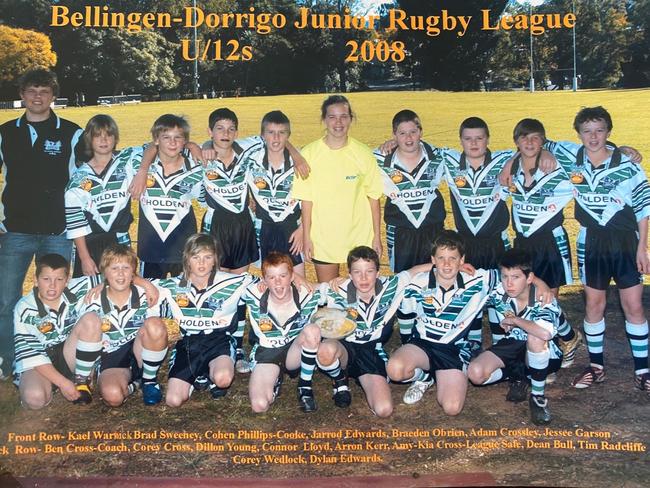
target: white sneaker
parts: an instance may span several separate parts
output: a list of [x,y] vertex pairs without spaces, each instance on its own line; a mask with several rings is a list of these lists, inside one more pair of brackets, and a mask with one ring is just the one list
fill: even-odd
[[236,353],[236,357],[235,368],[237,372],[241,374],[250,373],[252,369],[252,366],[250,361],[246,359],[245,353],[243,349],[237,349]]
[[424,394],[434,383],[434,379],[432,378],[428,381],[414,381],[409,387],[405,393],[403,397],[403,403],[410,405],[419,402],[422,398]]

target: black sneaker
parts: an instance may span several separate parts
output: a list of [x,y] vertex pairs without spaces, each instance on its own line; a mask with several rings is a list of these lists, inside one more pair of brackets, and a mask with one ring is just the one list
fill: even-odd
[[509,389],[505,399],[508,401],[518,403],[525,401],[528,393],[529,386],[527,381],[522,379],[512,380],[509,383]]
[[284,373],[280,372],[275,382],[273,389],[273,402],[280,395],[281,389],[283,382],[283,374]]
[[348,407],[351,403],[351,395],[348,384],[348,378],[344,377],[343,379],[333,381],[333,399],[336,406],[340,408],[344,408]]
[[207,377],[203,376],[199,376],[195,378],[193,385],[195,390],[198,391],[204,391],[208,389],[210,385],[210,381]]
[[219,388],[216,384],[212,383],[210,383],[208,387],[208,390],[214,400],[217,400],[226,396],[227,395],[228,389],[224,388]]
[[298,387],[298,400],[301,408],[303,412],[308,413],[313,412],[317,410],[317,408],[312,388],[310,387]]
[[542,395],[535,395],[531,394],[529,400],[529,404],[532,422],[536,425],[544,425],[550,423],[552,419],[550,411],[548,407],[548,400]]

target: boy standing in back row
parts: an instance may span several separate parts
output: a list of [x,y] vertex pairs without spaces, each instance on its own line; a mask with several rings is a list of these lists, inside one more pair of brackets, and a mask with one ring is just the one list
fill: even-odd
[[601,106],[582,109],[575,117],[574,126],[582,144],[558,143],[548,145],[573,184],[576,201],[575,216],[581,225],[577,245],[579,272],[585,291],[585,310],[584,329],[591,364],[573,380],[573,387],[581,389],[602,382],[605,377],[603,350],[604,346],[606,291],[612,278],[616,281],[626,322],[625,326],[634,361],[634,384],[641,390],[650,391],[650,375],[648,367],[648,325],[642,305],[642,274],[650,273],[650,260],[648,256],[648,218],[650,214],[650,186],[642,168],[634,163],[617,148],[609,148],[607,142],[613,126],[611,115]]

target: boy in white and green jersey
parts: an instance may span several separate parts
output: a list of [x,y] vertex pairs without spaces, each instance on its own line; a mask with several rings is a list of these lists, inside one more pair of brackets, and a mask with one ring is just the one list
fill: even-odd
[[256,231],[260,250],[260,257],[263,261],[269,253],[274,251],[290,255],[296,272],[304,275],[304,266],[301,254],[302,248],[302,229],[300,219],[301,214],[300,201],[289,197],[296,171],[294,163],[287,145],[291,130],[289,118],[283,113],[276,110],[265,114],[261,123],[261,133],[265,144],[251,153],[248,158],[248,172],[247,177],[248,187],[255,202]]
[[444,202],[438,189],[444,170],[438,149],[421,140],[422,129],[421,122],[417,114],[410,110],[402,110],[393,117],[392,124],[393,136],[397,147],[388,154],[383,154],[379,148],[374,153],[381,171],[384,185],[384,193],[387,197],[384,213],[386,228],[389,263],[392,272],[401,272],[419,264],[430,262],[430,253],[432,244],[438,232],[442,230],[446,214]]
[[209,234],[194,234],[186,241],[183,253],[183,275],[154,281],[161,294],[157,312],[163,317],[172,318],[178,323],[182,337],[176,344],[171,358],[166,403],[172,407],[178,407],[188,400],[193,390],[208,388],[213,398],[217,399],[224,396],[234,377],[235,355],[235,341],[232,335],[237,326],[237,309],[242,305],[241,298],[246,288],[252,281],[252,277],[246,273],[237,275],[220,271],[218,267],[218,255],[215,241]]
[[286,254],[271,251],[262,262],[262,281],[266,289],[262,292],[256,283],[249,285],[243,297],[248,309],[252,332],[256,338],[256,343],[251,353],[251,362],[253,366],[249,384],[249,394],[252,408],[255,413],[265,412],[276,398],[282,381],[284,371],[293,372],[299,371],[298,390],[298,398],[301,409],[305,412],[311,412],[317,409],[312,387],[312,378],[316,363],[316,357],[321,339],[319,326],[309,323],[312,316],[316,311],[320,300],[320,291],[310,292],[306,288],[296,286],[292,282],[294,276],[292,259]]
[[578,262],[581,279],[585,286],[585,312],[584,327],[591,364],[572,381],[575,388],[586,388],[605,379],[603,354],[605,325],[606,291],[612,278],[617,284],[626,322],[626,333],[631,346],[634,363],[635,384],[640,390],[650,391],[650,375],[648,368],[648,326],[642,302],[642,274],[650,273],[650,260],[648,256],[648,218],[650,214],[650,186],[642,168],[633,162],[618,149],[609,147],[607,141],[613,126],[611,116],[602,106],[582,109],[576,116],[573,124],[582,144],[566,143],[554,143],[549,145],[560,165],[573,184],[576,201],[575,216],[581,225],[577,245]]
[[[151,130],[154,143],[158,149],[156,158],[150,167],[147,177],[146,189],[140,200],[140,216],[138,224],[138,256],[141,260],[142,276],[146,278],[163,278],[168,275],[175,276],[182,271],[182,253],[184,244],[188,237],[197,231],[197,223],[191,202],[201,196],[201,185],[204,173],[203,167],[183,152],[185,143],[189,138],[189,125],[184,118],[167,113],[155,121]],[[132,161],[133,166],[137,168],[140,158],[135,153]]]
[[493,305],[498,317],[500,327],[504,330],[504,338],[472,360],[468,367],[468,377],[474,385],[484,385],[491,384],[506,378],[510,380],[511,386],[506,399],[515,402],[525,401],[528,384],[526,370],[531,375],[532,393],[529,400],[532,421],[537,425],[548,424],[552,419],[544,393],[547,376],[560,369],[562,353],[555,342],[562,312],[555,300],[545,305],[535,297],[535,288],[533,284],[532,257],[527,251],[515,248],[507,251],[502,257],[500,263],[501,282],[487,302]]
[[[543,147],[546,142],[546,133],[543,125],[539,120],[526,118],[518,122],[513,130],[513,136],[518,152],[509,168],[511,183],[508,188],[508,193],[512,200],[512,213],[513,227],[516,233],[514,247],[526,251],[531,255],[534,274],[549,286],[557,299],[560,286],[572,283],[570,247],[567,233],[563,226],[564,219],[563,210],[573,197],[573,186],[562,169],[558,167],[545,173],[540,167]],[[564,354],[562,368],[569,367],[573,362],[576,351],[581,342],[581,337],[570,326],[562,313],[558,333]],[[498,341],[504,334],[494,332],[500,330],[499,323],[491,323],[494,343]]]
[[348,317],[356,322],[356,328],[352,334],[340,340],[328,339],[322,342],[318,350],[318,367],[333,379],[334,403],[341,409],[350,405],[351,399],[347,377],[355,378],[363,389],[369,406],[374,413],[381,417],[390,416],[393,410],[393,404],[387,380],[386,363],[388,357],[383,348],[382,340],[390,336],[392,325],[392,319],[399,306],[404,291],[411,281],[412,274],[430,268],[432,264],[421,265],[389,277],[379,277],[379,257],[371,247],[359,246],[351,250],[348,255],[349,278],[345,280],[338,279],[335,287],[324,285],[322,301],[329,307],[347,310]]
[[79,304],[91,287],[99,283],[98,277],[84,277],[69,281],[69,262],[59,254],[47,254],[37,259],[35,275],[35,288],[17,303],[14,313],[15,372],[22,404],[29,409],[40,409],[50,403],[54,386],[58,388],[66,399],[75,403],[89,403],[92,399],[88,385],[91,370],[102,349],[100,323],[80,314]]
[[167,350],[167,329],[154,310],[149,309],[145,294],[145,288],[133,284],[136,277],[137,261],[135,253],[130,247],[118,244],[110,244],[102,255],[99,265],[105,280],[105,285],[100,294],[89,303],[82,306],[81,313],[92,315],[100,322],[102,335],[102,350],[98,388],[103,401],[111,407],[120,406],[133,391],[136,382],[141,383],[145,405],[155,405],[162,400],[162,392],[157,377],[158,371],[166,356]]

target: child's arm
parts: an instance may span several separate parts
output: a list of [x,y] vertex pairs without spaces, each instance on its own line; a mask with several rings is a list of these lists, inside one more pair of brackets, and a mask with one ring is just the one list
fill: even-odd
[[380,258],[383,251],[381,240],[381,210],[380,203],[379,199],[372,198],[368,197],[369,204],[371,209],[373,230],[374,235],[372,243],[372,247],[377,253]]
[[[543,149],[541,153],[539,169],[546,174],[548,174],[556,169],[558,165],[558,163],[554,155],[550,151]],[[510,186],[512,183],[511,169],[515,159],[518,157],[519,153],[515,153],[512,158],[509,159],[502,170],[499,174],[499,183],[503,186]]]
[[58,372],[52,364],[43,364],[45,365],[36,366],[34,369],[51,383],[59,388],[64,397],[71,402],[79,398],[79,392],[73,382]]
[[290,246],[290,252],[293,254],[300,254],[303,250],[303,236],[304,238],[302,223],[301,223],[294,232],[290,235],[289,240]]
[[96,264],[90,255],[87,245],[86,241],[85,236],[81,236],[74,239],[74,243],[76,248],[77,255],[81,261],[81,266],[83,275],[87,276],[91,276],[99,274],[99,270]]
[[157,146],[154,144],[148,144],[144,150],[138,171],[134,177],[128,189],[128,190],[131,195],[132,200],[137,201],[142,195],[146,187],[147,174],[151,165],[157,154]]
[[550,341],[554,335],[549,330],[533,321],[524,319],[517,316],[510,316],[504,318],[501,322],[501,327],[508,333],[513,327],[518,327],[533,336],[545,341]]
[[314,252],[313,243],[310,236],[312,211],[313,204],[311,201],[301,200],[301,215],[303,231],[303,252],[306,262],[312,262],[313,252]]
[[305,158],[301,154],[288,140],[286,143],[286,147],[293,161],[295,170],[299,177],[306,179],[309,175],[311,169]]
[[648,254],[648,216],[638,221],[639,241],[637,251],[637,263],[638,271],[643,274],[650,274],[650,258]]

